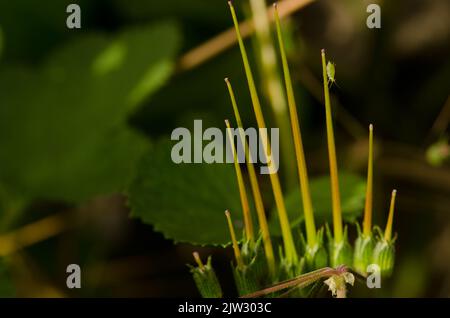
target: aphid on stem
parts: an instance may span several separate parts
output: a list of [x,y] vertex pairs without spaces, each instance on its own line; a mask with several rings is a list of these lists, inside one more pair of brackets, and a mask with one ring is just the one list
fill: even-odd
[[328,80],[327,84],[328,82],[330,89],[333,84],[334,84],[338,87],[340,86],[338,85],[337,85],[335,77],[335,66],[336,64],[330,61],[328,61],[326,67],[326,71]]

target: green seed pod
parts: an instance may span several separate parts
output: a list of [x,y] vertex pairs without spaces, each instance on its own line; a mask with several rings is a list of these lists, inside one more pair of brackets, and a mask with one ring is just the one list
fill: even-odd
[[267,262],[266,263],[262,242],[262,237],[260,236],[256,242],[252,244],[248,241],[243,243],[241,250],[242,257],[244,265],[240,267],[232,265],[233,272],[237,288],[239,295],[245,295],[253,292],[265,286],[271,282],[272,277],[268,271]]
[[337,243],[333,243],[332,251],[331,249],[330,252],[330,263],[331,267],[336,267],[340,265],[345,265],[349,266],[352,262],[352,249],[350,245],[347,240],[348,239],[345,239],[341,242]]
[[289,279],[300,275],[304,272],[305,268],[305,259],[303,256],[297,263],[293,263],[289,260],[287,258],[284,254],[282,249],[280,246],[279,251],[279,264],[278,271],[276,279],[277,281],[281,281]]
[[347,233],[347,227],[345,227],[343,237],[341,242],[336,242],[332,236],[328,228],[327,229],[329,241],[329,249],[330,267],[336,267],[340,265],[344,265],[351,266],[353,258],[352,252],[352,248],[348,242]]
[[391,275],[394,266],[395,256],[395,249],[394,244],[397,236],[392,237],[392,232],[394,212],[395,202],[397,191],[393,189],[391,196],[391,200],[388,218],[384,234],[383,236],[379,230],[379,238],[377,241],[373,254],[373,263],[378,265],[380,268],[381,275],[387,277]]
[[328,255],[323,243],[323,229],[320,229],[317,233],[317,242],[315,246],[311,248],[304,240],[303,236],[301,236],[303,242],[305,253],[304,255],[305,259],[306,271],[311,271],[325,267],[328,265]]
[[377,242],[377,243],[374,249],[373,254],[372,262],[380,267],[380,271],[382,276],[389,277],[392,273],[394,265],[395,259],[395,249],[393,241],[389,241],[382,239]]
[[358,231],[359,235],[355,242],[353,258],[353,268],[358,272],[363,275],[367,274],[367,266],[373,263],[372,259],[375,243],[372,233],[369,235],[364,235],[360,230],[358,225]]
[[202,297],[207,298],[220,298],[223,296],[221,287],[214,270],[211,265],[211,256],[208,257],[207,264],[205,265],[202,263],[197,253],[195,251],[194,256],[199,266],[197,267],[192,266],[188,265],[190,267],[193,278],[198,289]]
[[232,265],[233,269],[233,273],[237,290],[240,296],[246,295],[256,291],[260,289],[257,279],[255,271],[251,267],[247,266],[241,268]]

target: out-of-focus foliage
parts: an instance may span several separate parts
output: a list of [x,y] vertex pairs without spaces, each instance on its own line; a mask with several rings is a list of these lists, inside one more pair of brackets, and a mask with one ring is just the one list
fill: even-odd
[[217,24],[225,24],[229,21],[228,16],[223,14],[224,11],[227,7],[225,2],[221,3],[208,0],[200,0],[180,1],[176,0],[152,1],[150,6],[148,2],[144,2],[140,0],[113,0],[114,5],[121,14],[122,15],[128,18],[139,19],[158,18],[168,16],[177,18],[181,20],[191,21],[197,23],[206,23],[210,25],[217,26]]
[[0,61],[2,56],[3,50],[3,49],[4,43],[3,45],[4,39],[3,30],[0,24]]
[[447,139],[441,139],[433,144],[427,149],[426,154],[427,161],[432,165],[435,166],[440,166],[450,158],[450,147]]
[[0,258],[0,297],[14,297],[15,293],[15,290],[11,276],[10,270],[6,263],[4,259]]
[[[66,8],[69,4],[74,2],[70,0],[53,0],[43,1],[38,3],[33,0],[19,0],[15,1],[0,1],[0,22],[4,32],[5,42],[4,51],[5,59],[9,61],[27,60],[27,62],[35,62],[45,57],[51,47],[53,48],[68,38],[77,36],[80,32],[73,32],[68,34],[66,24]],[[79,0],[75,2],[82,7],[82,19],[84,28],[88,25],[88,21],[92,20],[92,15],[94,7],[94,2],[87,0]]]
[[[95,194],[116,192],[122,190],[137,160],[147,144],[141,136],[127,127],[126,120],[143,99],[160,87],[172,73],[173,61],[179,42],[179,34],[176,26],[170,22],[128,29],[113,37],[98,34],[83,37],[51,55],[39,69],[27,69],[12,67],[0,71],[0,148],[9,150],[0,152],[0,178],[4,185],[27,198],[39,198],[72,201],[84,200]],[[158,41],[158,47],[152,46]]]

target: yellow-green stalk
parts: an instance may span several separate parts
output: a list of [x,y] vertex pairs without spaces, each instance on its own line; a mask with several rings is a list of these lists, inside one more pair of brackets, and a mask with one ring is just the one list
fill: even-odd
[[365,206],[363,226],[363,235],[367,236],[371,235],[372,229],[372,223],[373,189],[373,126],[371,123],[369,126],[369,154],[368,159],[367,180],[366,193]]
[[372,256],[375,243],[372,232],[372,220],[373,198],[373,125],[370,123],[369,130],[369,149],[368,160],[367,179],[366,194],[363,227],[362,234],[358,225],[358,237],[355,243],[353,262],[354,269],[362,274],[366,274],[368,265],[372,264]]
[[[274,167],[273,160],[266,160],[269,166],[270,175],[269,175],[271,182],[280,222],[285,250],[285,255],[288,262],[295,265],[298,261],[298,256],[295,247],[292,235],[289,221],[286,210],[280,182],[278,175]],[[262,140],[268,142],[263,144],[268,148],[263,150],[266,155],[269,148],[270,150],[270,143],[267,134],[264,132],[266,127],[259,99],[244,44],[240,33],[238,20],[232,3],[229,0],[229,5],[242,57],[245,72],[251,97],[254,112],[256,117]]]
[[239,247],[236,237],[235,231],[234,228],[229,211],[227,210],[226,209],[225,213],[227,220],[231,238],[232,242],[232,245],[238,269],[243,269],[244,265]]
[[397,191],[395,189],[392,191],[391,198],[389,214],[385,230],[384,239],[389,242],[392,240],[392,234],[393,220],[395,204],[396,195]]
[[394,210],[395,204],[396,194],[396,190],[392,190],[391,200],[389,214],[384,235],[384,236],[379,238],[374,250],[373,255],[373,263],[379,265],[382,276],[390,276],[392,272],[394,266],[395,256],[395,250],[394,246],[395,238],[392,238],[392,231]]
[[326,122],[327,136],[329,159],[330,173],[331,183],[332,205],[334,237],[335,242],[338,243],[342,241],[343,237],[343,231],[339,188],[337,163],[335,145],[333,128],[330,97],[329,95],[328,80],[326,64],[325,50],[322,48],[321,54],[322,60],[323,76],[324,96],[325,100]]
[[342,217],[339,188],[337,163],[334,136],[332,119],[331,106],[328,83],[327,63],[324,48],[321,52],[323,75],[324,97],[325,101],[326,125],[330,172],[331,185],[333,224],[333,236],[328,231],[329,241],[329,246],[330,266],[335,267],[343,264],[348,265],[353,263],[351,247],[348,241],[346,227],[343,231]]
[[271,28],[266,6],[266,0],[251,0],[249,1],[253,17],[253,22],[257,41],[255,46],[258,50],[259,54],[259,61],[258,65],[264,78],[262,85],[270,106],[271,106],[276,124],[280,131],[280,148],[283,155],[280,160],[284,174],[284,179],[287,190],[296,187],[294,147],[290,134],[288,106],[285,97],[278,65],[275,47],[271,32]]
[[253,224],[249,206],[247,195],[243,178],[235,147],[230,125],[228,121],[229,120],[225,120],[226,125],[228,129],[228,135],[231,147],[232,147],[234,159],[234,165],[236,173],[239,190],[241,203],[243,211],[245,229],[246,239],[250,241],[253,246],[254,239],[253,228]]
[[276,25],[281,57],[287,96],[293,137],[297,162],[297,166],[300,184],[301,193],[305,218],[307,241],[309,247],[313,249],[316,244],[316,230],[312,204],[305,158],[300,128],[299,125],[297,110],[288,63],[285,52],[284,45],[278,12],[276,3],[274,4]]
[[226,77],[225,79],[233,108],[240,135],[241,144],[245,146],[245,156],[246,164],[249,175],[250,182],[255,204],[255,207],[257,214],[261,232],[266,257],[270,274],[274,277],[276,268],[273,248],[268,225],[261,193],[259,187],[255,170],[253,163],[253,159],[249,150],[248,143],[244,135],[242,122],[236,101],[233,89],[229,80]]

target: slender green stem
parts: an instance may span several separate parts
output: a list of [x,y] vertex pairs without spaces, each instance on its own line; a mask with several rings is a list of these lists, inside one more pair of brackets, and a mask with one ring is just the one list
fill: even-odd
[[293,189],[296,185],[296,178],[295,174],[296,166],[294,154],[294,145],[291,136],[289,120],[288,105],[287,105],[282,82],[279,70],[274,42],[272,37],[268,12],[266,5],[266,0],[249,0],[253,18],[253,24],[257,41],[255,46],[259,53],[258,65],[263,75],[262,87],[267,96],[268,104],[271,108],[274,116],[275,122],[280,131],[280,148],[283,155],[280,161],[284,174],[284,181],[287,189]]
[[239,190],[241,203],[243,211],[246,238],[253,244],[254,240],[253,224],[249,206],[248,199],[246,191],[243,177],[235,147],[230,125],[228,121],[229,120],[225,120],[226,125],[228,129],[228,135],[232,149],[233,149],[234,165],[236,173]]
[[236,120],[239,130],[241,143],[245,146],[245,155],[246,163],[255,204],[255,206],[262,235],[266,258],[268,263],[269,270],[272,276],[275,275],[275,267],[276,269],[274,254],[267,220],[261,193],[258,183],[256,174],[248,144],[243,131],[243,127],[240,115],[235,98],[234,92],[230,82],[227,78],[225,79],[232,104]]
[[[298,256],[295,247],[288,218],[282,193],[280,181],[277,173],[275,169],[273,160],[266,160],[269,166],[269,175],[271,182],[281,227],[286,257],[291,263],[296,263],[298,260]],[[254,111],[260,131],[260,138],[268,143],[263,143],[265,146],[264,152],[267,157],[267,149],[270,149],[270,143],[265,129],[266,127],[261,107],[253,77],[246,51],[239,29],[239,25],[234,8],[231,2],[228,2],[235,27],[236,32],[244,66],[245,71]]]
[[293,137],[297,161],[297,165],[304,212],[307,236],[307,242],[310,247],[314,247],[316,243],[316,230],[312,204],[305,158],[301,134],[298,118],[297,109],[290,73],[285,51],[280,22],[276,3],[274,5],[275,11],[275,17],[278,40],[279,44],[287,96]]
[[365,209],[363,225],[363,234],[368,237],[371,233],[372,227],[372,223],[373,189],[373,126],[374,125],[370,124],[369,129],[369,154],[368,159],[367,182],[366,190]]
[[390,208],[389,213],[388,220],[386,226],[385,233],[384,237],[386,241],[390,241],[392,237],[393,218],[394,214],[395,202],[397,190],[393,190],[391,196]]
[[325,100],[326,120],[327,136],[328,146],[329,160],[331,184],[332,202],[334,237],[335,243],[340,243],[343,238],[343,227],[342,222],[340,198],[338,178],[338,174],[336,154],[334,136],[332,118],[330,98],[329,93],[326,63],[325,51],[323,48],[321,52],[322,61],[324,94]]
[[202,262],[198,252],[193,252],[193,256],[197,264],[201,270],[204,270],[204,266],[203,262]]
[[227,210],[226,209],[225,213],[227,220],[232,241],[233,250],[234,252],[238,268],[241,269],[245,266],[244,265],[239,247],[237,241],[235,232],[234,228],[229,211]]

